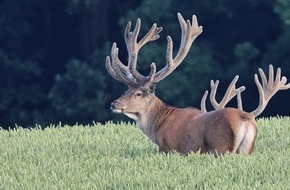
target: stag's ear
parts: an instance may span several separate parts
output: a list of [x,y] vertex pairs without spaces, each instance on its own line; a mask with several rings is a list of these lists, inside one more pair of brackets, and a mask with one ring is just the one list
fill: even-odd
[[156,87],[156,83],[154,83],[150,85],[148,89],[148,93],[151,94],[153,94],[155,91]]
[[147,95],[151,95],[155,93],[156,85],[156,83],[152,83],[154,84],[149,84],[151,85],[141,87],[141,89],[143,92],[149,94]]

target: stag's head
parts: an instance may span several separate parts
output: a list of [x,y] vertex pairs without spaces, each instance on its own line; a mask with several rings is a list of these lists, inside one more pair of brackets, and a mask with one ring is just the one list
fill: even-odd
[[111,109],[117,113],[122,113],[137,121],[150,106],[155,96],[155,88],[156,84],[167,76],[183,61],[196,37],[202,32],[202,27],[198,25],[196,16],[192,16],[192,21],[189,20],[185,21],[179,12],[177,15],[182,31],[181,40],[181,44],[177,54],[173,59],[173,43],[170,36],[166,37],[168,42],[166,56],[166,65],[164,68],[157,72],[155,63],[151,63],[151,73],[147,76],[142,75],[136,70],[138,53],[142,46],[148,42],[157,40],[162,29],[161,27],[157,27],[157,24],[153,24],[149,32],[138,42],[137,39],[140,29],[141,23],[140,19],[137,20],[135,28],[132,33],[131,28],[131,22],[128,23],[126,27],[124,37],[128,52],[128,64],[125,65],[119,60],[118,55],[119,50],[117,47],[116,43],[113,43],[111,51],[111,57],[108,56],[106,60],[106,67],[110,75],[115,79],[127,85],[130,88],[123,95],[111,104]]

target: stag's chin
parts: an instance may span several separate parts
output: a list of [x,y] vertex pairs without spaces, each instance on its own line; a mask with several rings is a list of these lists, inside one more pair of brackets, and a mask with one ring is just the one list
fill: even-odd
[[112,112],[117,113],[123,113],[123,109],[114,108],[116,109],[111,108]]
[[123,114],[124,114],[128,117],[136,121],[137,123],[139,120],[138,113],[127,112],[123,112]]

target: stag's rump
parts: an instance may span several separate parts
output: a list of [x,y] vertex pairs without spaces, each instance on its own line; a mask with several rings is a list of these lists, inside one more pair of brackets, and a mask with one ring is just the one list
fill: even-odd
[[209,112],[205,114],[194,115],[190,120],[179,127],[175,126],[171,126],[176,129],[174,133],[165,135],[170,138],[163,139],[162,145],[167,145],[166,149],[169,150],[173,149],[179,152],[184,153],[201,151],[203,153],[223,154],[227,152],[242,152],[248,154],[252,152],[256,135],[256,126],[255,119],[253,115],[234,108],[225,108],[223,109]]

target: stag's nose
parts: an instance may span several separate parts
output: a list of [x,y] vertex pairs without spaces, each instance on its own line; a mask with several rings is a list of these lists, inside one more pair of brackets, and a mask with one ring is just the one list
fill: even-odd
[[116,105],[115,102],[112,102],[111,105],[110,109],[111,107],[111,111],[112,110],[116,109]]
[[115,113],[122,113],[124,108],[119,101],[115,101],[111,103],[111,111],[113,111]]
[[111,109],[112,111],[118,108],[119,106],[119,102],[117,101],[115,101],[111,103]]

